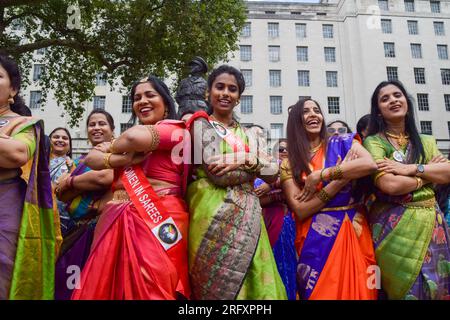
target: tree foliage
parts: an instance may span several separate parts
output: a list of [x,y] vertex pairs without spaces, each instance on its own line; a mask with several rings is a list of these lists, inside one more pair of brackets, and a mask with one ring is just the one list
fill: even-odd
[[48,92],[52,91],[58,103],[63,106],[70,117],[70,125],[76,125],[85,110],[81,102],[91,100],[94,94],[96,73],[104,72],[110,85],[115,86],[122,85],[127,87],[134,81],[150,73],[163,77],[170,75],[185,76],[185,66],[194,56],[200,55],[211,65],[226,59],[229,52],[236,49],[236,43],[241,29],[245,21],[245,4],[239,0],[39,0],[0,0],[0,53],[11,55],[19,61],[23,74],[29,74],[32,64],[33,52],[38,49],[46,49],[41,61],[45,66],[45,71],[39,81],[45,101]]

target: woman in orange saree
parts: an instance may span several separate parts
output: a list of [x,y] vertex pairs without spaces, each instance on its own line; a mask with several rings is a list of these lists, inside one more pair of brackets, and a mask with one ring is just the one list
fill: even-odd
[[[81,274],[80,287],[73,292],[72,299],[114,299],[170,300],[189,298],[190,294],[188,278],[187,248],[188,216],[186,205],[183,199],[186,169],[181,157],[172,158],[172,149],[182,141],[184,130],[184,122],[164,119],[173,119],[175,115],[174,103],[165,84],[157,78],[151,76],[134,84],[131,91],[134,115],[143,124],[130,128],[112,143],[105,143],[98,146],[88,154],[85,161],[92,169],[99,170],[110,167],[116,168],[113,186],[113,200],[106,205],[96,227],[91,253]],[[179,131],[178,139],[172,139]]]
[[351,181],[367,175],[375,170],[376,166],[370,155],[355,138],[354,134],[327,138],[322,111],[316,101],[308,99],[301,100],[291,107],[287,125],[289,152],[289,159],[282,162],[281,169],[282,187],[290,208],[296,215],[297,225],[296,248],[299,258],[297,269],[297,285],[300,299],[377,299],[376,284],[370,283],[371,270],[370,266],[375,264],[373,247],[368,226],[360,205],[353,195],[353,187]]

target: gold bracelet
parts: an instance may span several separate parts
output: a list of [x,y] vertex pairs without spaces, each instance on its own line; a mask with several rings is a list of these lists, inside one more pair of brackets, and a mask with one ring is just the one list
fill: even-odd
[[114,144],[117,139],[113,139],[111,142],[109,149],[109,152],[115,154],[113,153],[117,153],[114,151]]
[[336,176],[334,177],[337,181],[338,180],[343,178],[343,173],[342,169],[340,165],[339,165],[335,166],[336,173],[335,171]]
[[320,180],[324,182],[325,182],[323,175],[323,174],[326,169],[327,168],[323,168],[320,173]]
[[103,158],[104,162],[104,165],[106,169],[112,169],[111,165],[110,164],[110,158],[112,154],[113,153],[106,153]]
[[160,136],[154,125],[146,125],[145,127],[147,128],[152,138],[152,143],[151,143],[149,151],[153,151],[156,150],[160,143]]
[[415,191],[416,190],[420,190],[418,189],[422,188],[423,184],[423,182],[422,178],[416,176],[415,179],[416,177],[416,181],[417,183]]
[[317,196],[322,202],[327,203],[331,200],[331,196],[323,189],[325,188],[322,188],[317,195]]
[[374,178],[374,185],[376,185],[379,178],[380,178],[386,174],[386,172],[384,171],[380,171],[382,172],[377,173]]

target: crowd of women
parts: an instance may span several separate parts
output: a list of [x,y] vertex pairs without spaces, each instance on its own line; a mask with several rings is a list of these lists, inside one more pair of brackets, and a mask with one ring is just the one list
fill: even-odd
[[419,134],[416,127],[413,102],[399,81],[382,82],[373,91],[369,116],[362,117],[356,134],[342,121],[326,124],[320,105],[314,99],[302,99],[288,109],[287,140],[281,140],[269,151],[262,127],[242,127],[233,111],[245,89],[245,81],[240,71],[228,65],[221,65],[209,74],[207,92],[208,110],[185,115],[177,120],[174,101],[167,86],[158,78],[151,76],[134,83],[130,91],[133,127],[114,138],[114,119],[105,110],[94,110],[86,117],[87,136],[92,148],[88,154],[73,159],[70,132],[62,126],[53,130],[46,140],[42,121],[33,117],[20,96],[21,75],[14,60],[0,55],[0,299],[291,299],[450,299],[450,258],[448,217],[450,208],[450,161],[441,154],[432,136]]

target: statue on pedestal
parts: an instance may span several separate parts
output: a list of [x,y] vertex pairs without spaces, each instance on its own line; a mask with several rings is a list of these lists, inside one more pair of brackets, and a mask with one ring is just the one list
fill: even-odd
[[208,70],[207,63],[200,57],[196,57],[188,64],[191,70],[190,71],[189,77],[181,80],[177,90],[175,98],[178,104],[178,118],[181,119],[184,115],[196,112],[202,110],[207,111],[207,103],[205,99],[205,95],[207,88],[207,82],[204,77],[204,76]]

